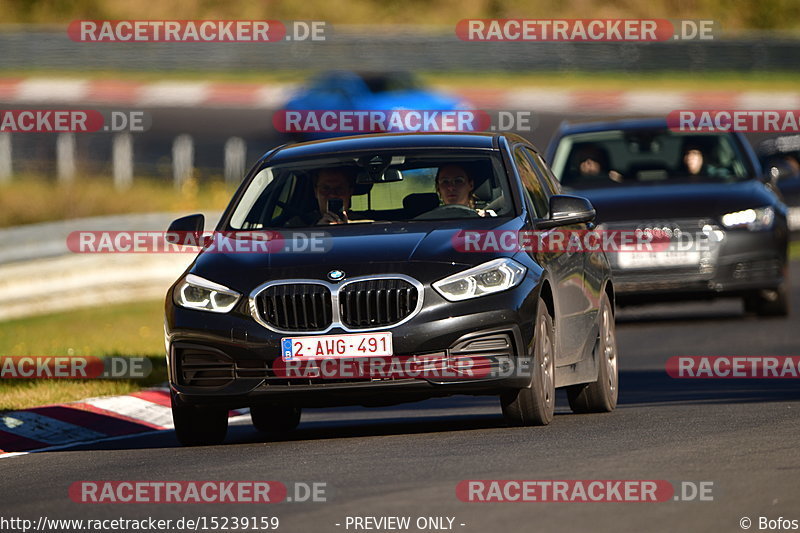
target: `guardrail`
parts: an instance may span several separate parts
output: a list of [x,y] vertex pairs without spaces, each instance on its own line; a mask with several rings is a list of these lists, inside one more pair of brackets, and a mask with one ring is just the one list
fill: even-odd
[[490,70],[524,71],[547,70],[623,71],[786,70],[795,70],[800,52],[800,39],[773,33],[761,33],[710,41],[627,42],[462,42],[455,33],[433,34],[401,29],[382,34],[368,33],[347,27],[334,27],[325,41],[292,41],[267,43],[80,43],[68,39],[66,28],[28,29],[0,26],[0,69],[99,69],[119,71],[132,70],[202,70],[225,71],[339,69],[374,70],[396,69],[440,71],[466,70],[475,72]]
[[[146,213],[77,219],[0,229],[0,290],[4,295],[4,302],[0,309],[0,321],[85,307],[163,298],[169,285],[176,280],[194,259],[193,253],[173,254],[74,254],[67,247],[67,236],[74,231],[165,231],[170,221],[186,213]],[[220,212],[205,213],[208,228],[213,228],[218,220]]]

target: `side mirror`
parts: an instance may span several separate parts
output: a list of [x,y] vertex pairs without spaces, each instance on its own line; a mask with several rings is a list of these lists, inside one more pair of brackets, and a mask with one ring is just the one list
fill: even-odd
[[569,195],[554,195],[549,200],[550,215],[548,219],[540,221],[536,224],[538,229],[544,229],[575,224],[586,223],[593,221],[597,213],[588,199],[582,197]]
[[197,246],[201,244],[201,239],[204,228],[204,214],[194,214],[174,220],[170,225],[167,231],[166,239],[169,243],[179,245],[190,245]]
[[767,170],[763,182],[769,182],[776,183],[777,181],[792,177],[796,175],[794,168],[788,163],[784,161],[775,161],[766,166]]

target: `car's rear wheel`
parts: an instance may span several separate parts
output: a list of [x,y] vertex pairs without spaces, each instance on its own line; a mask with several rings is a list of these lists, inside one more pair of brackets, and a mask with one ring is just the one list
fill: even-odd
[[608,294],[603,294],[599,309],[599,315],[600,321],[598,339],[596,344],[595,355],[598,359],[598,378],[595,382],[567,387],[567,394],[571,410],[576,413],[607,412],[614,410],[618,399],[618,357],[615,330],[615,320]]
[[555,395],[554,337],[553,318],[549,315],[545,302],[539,298],[535,323],[534,342],[531,364],[531,383],[529,387],[500,395],[503,414],[508,423],[520,426],[540,426],[549,424],[552,420],[554,415]]
[[176,436],[179,442],[185,446],[211,445],[220,444],[224,441],[228,426],[228,413],[227,409],[215,407],[181,405],[172,394],[172,413]]
[[299,424],[301,416],[301,408],[288,406],[273,406],[257,405],[250,408],[251,419],[254,426],[257,430],[261,432],[274,434],[283,433],[294,430]]

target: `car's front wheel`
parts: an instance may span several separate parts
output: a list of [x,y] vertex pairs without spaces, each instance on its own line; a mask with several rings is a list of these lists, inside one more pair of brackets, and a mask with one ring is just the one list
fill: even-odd
[[541,426],[549,424],[552,420],[554,415],[555,396],[554,335],[553,318],[549,315],[545,302],[539,298],[535,323],[533,354],[531,361],[531,382],[529,387],[500,395],[503,414],[508,423],[520,426]]
[[789,292],[785,283],[774,290],[762,290],[744,297],[744,308],[746,313],[752,313],[761,316],[788,316],[790,311],[790,305]]
[[618,359],[615,330],[615,320],[609,297],[605,293],[601,300],[599,311],[600,324],[595,353],[598,367],[598,378],[595,382],[567,387],[567,394],[571,410],[576,413],[609,412],[615,409],[618,398]]
[[279,406],[257,405],[250,408],[250,412],[253,425],[259,432],[274,434],[284,433],[295,429],[299,424],[301,416],[301,407]]
[[224,441],[228,426],[228,413],[227,409],[215,407],[184,405],[178,402],[173,394],[171,399],[172,413],[176,436],[179,442],[185,446],[211,445],[220,444]]

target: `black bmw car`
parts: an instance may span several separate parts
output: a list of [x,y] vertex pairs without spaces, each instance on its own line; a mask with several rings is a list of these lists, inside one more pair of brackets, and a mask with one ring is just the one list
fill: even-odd
[[[545,425],[553,418],[555,387],[566,387],[572,409],[577,412],[612,411],[617,401],[617,358],[614,323],[614,290],[605,253],[559,253],[534,249],[471,250],[459,244],[464,231],[517,235],[520,231],[586,230],[595,214],[587,199],[561,194],[560,187],[534,147],[519,136],[493,134],[380,134],[288,145],[267,153],[249,173],[216,227],[219,238],[205,248],[167,294],[165,327],[174,422],[178,438],[183,444],[220,443],[226,434],[228,408],[249,407],[254,427],[266,433],[291,430],[299,424],[301,408],[347,405],[381,406],[453,394],[496,395],[510,424]],[[198,233],[204,228],[202,214],[175,220],[169,231]],[[268,232],[270,248],[256,253],[251,245],[259,232]]]
[[619,305],[728,296],[743,298],[746,311],[762,315],[787,315],[789,307],[787,208],[781,200],[771,175],[763,172],[754,152],[742,134],[737,132],[708,133],[671,130],[665,120],[637,119],[629,120],[563,125],[548,147],[547,158],[565,190],[587,197],[596,209],[598,228],[613,230],[631,230],[669,241],[669,248],[645,253],[609,253]]

